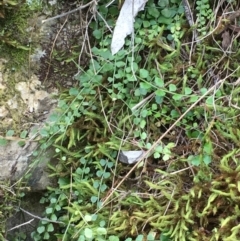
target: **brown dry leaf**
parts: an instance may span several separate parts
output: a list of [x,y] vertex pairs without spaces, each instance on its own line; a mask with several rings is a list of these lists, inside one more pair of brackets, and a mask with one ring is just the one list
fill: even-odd
[[222,48],[225,50],[230,46],[231,42],[231,38],[229,32],[230,31],[224,31],[222,35],[221,34],[222,38]]

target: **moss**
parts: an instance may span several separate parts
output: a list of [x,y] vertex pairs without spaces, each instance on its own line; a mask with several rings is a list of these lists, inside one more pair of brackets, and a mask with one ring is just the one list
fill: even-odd
[[12,59],[8,62],[7,67],[11,69],[19,69],[23,66],[28,66],[29,53],[30,47],[35,47],[30,45],[30,40],[29,23],[27,19],[32,18],[33,14],[38,10],[37,6],[35,9],[31,6],[25,3],[17,5],[17,9],[11,9],[6,11],[5,19],[0,19],[0,50],[3,58]]

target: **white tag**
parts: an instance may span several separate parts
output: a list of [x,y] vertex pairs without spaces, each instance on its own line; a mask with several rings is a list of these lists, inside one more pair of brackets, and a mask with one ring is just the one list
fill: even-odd
[[119,156],[119,161],[123,163],[129,164],[133,164],[137,162],[141,156],[145,153],[145,152],[141,150],[139,151],[120,151]]

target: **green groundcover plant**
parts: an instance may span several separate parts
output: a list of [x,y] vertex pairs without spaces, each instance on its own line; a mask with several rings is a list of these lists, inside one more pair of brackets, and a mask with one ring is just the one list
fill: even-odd
[[[99,2],[97,10],[101,15],[96,15],[96,20],[89,23],[92,37],[92,45],[89,55],[91,59],[88,67],[83,69],[78,64],[79,73],[76,77],[76,85],[68,90],[61,93],[56,112],[50,116],[49,121],[40,132],[42,137],[40,149],[36,152],[36,156],[49,147],[54,147],[57,164],[49,164],[50,176],[58,178],[57,186],[49,188],[40,202],[46,205],[44,218],[32,234],[32,240],[134,240],[138,241],[143,240],[238,240],[240,235],[238,221],[239,217],[239,159],[238,88],[239,68],[238,64],[239,44],[233,32],[229,53],[221,47],[221,31],[213,13],[221,8],[208,0],[198,1],[190,6],[193,15],[194,25],[190,27],[185,15],[184,6],[180,0],[166,0],[158,1],[148,0],[144,11],[139,13],[134,22],[134,38],[127,38],[123,49],[113,56],[109,48],[112,36],[108,27],[113,27],[119,12],[117,6],[113,4],[106,8],[103,2]],[[149,151],[150,155],[134,167],[118,162],[119,150],[138,150]],[[235,10],[237,3],[229,2],[230,9]],[[198,35],[197,40],[193,40],[192,35],[196,29]],[[225,29],[230,25],[226,24]]]

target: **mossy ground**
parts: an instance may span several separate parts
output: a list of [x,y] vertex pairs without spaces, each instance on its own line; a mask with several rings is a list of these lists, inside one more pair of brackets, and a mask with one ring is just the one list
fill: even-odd
[[[92,29],[95,40],[90,52],[91,60],[89,66],[82,68],[78,65],[80,71],[76,78],[76,85],[61,94],[57,113],[51,116],[51,122],[42,130],[43,141],[39,153],[49,146],[54,146],[59,163],[55,166],[49,165],[52,175],[58,177],[58,187],[50,188],[40,201],[48,205],[45,214],[50,220],[62,222],[52,227],[50,222],[40,221],[38,229],[32,234],[35,240],[119,240],[207,240],[239,240],[240,232],[238,221],[240,217],[239,197],[239,106],[239,40],[231,19],[224,19],[224,12],[238,9],[239,3],[235,2],[228,5],[224,3],[220,6],[211,1],[202,0],[191,6],[196,25],[190,28],[181,1],[175,1],[148,1],[144,12],[139,14],[135,22],[135,44],[133,53],[130,39],[126,40],[125,48],[115,56],[110,55],[109,47],[111,36],[105,22],[98,16],[97,21],[89,25]],[[118,151],[122,149],[128,150],[137,149],[149,151],[151,155],[134,167],[118,162]],[[117,6],[113,5],[108,9],[100,1],[98,9],[111,27],[118,14]],[[200,39],[192,39],[195,28]],[[228,39],[229,45],[224,45]],[[238,22],[238,15],[234,21]]]

